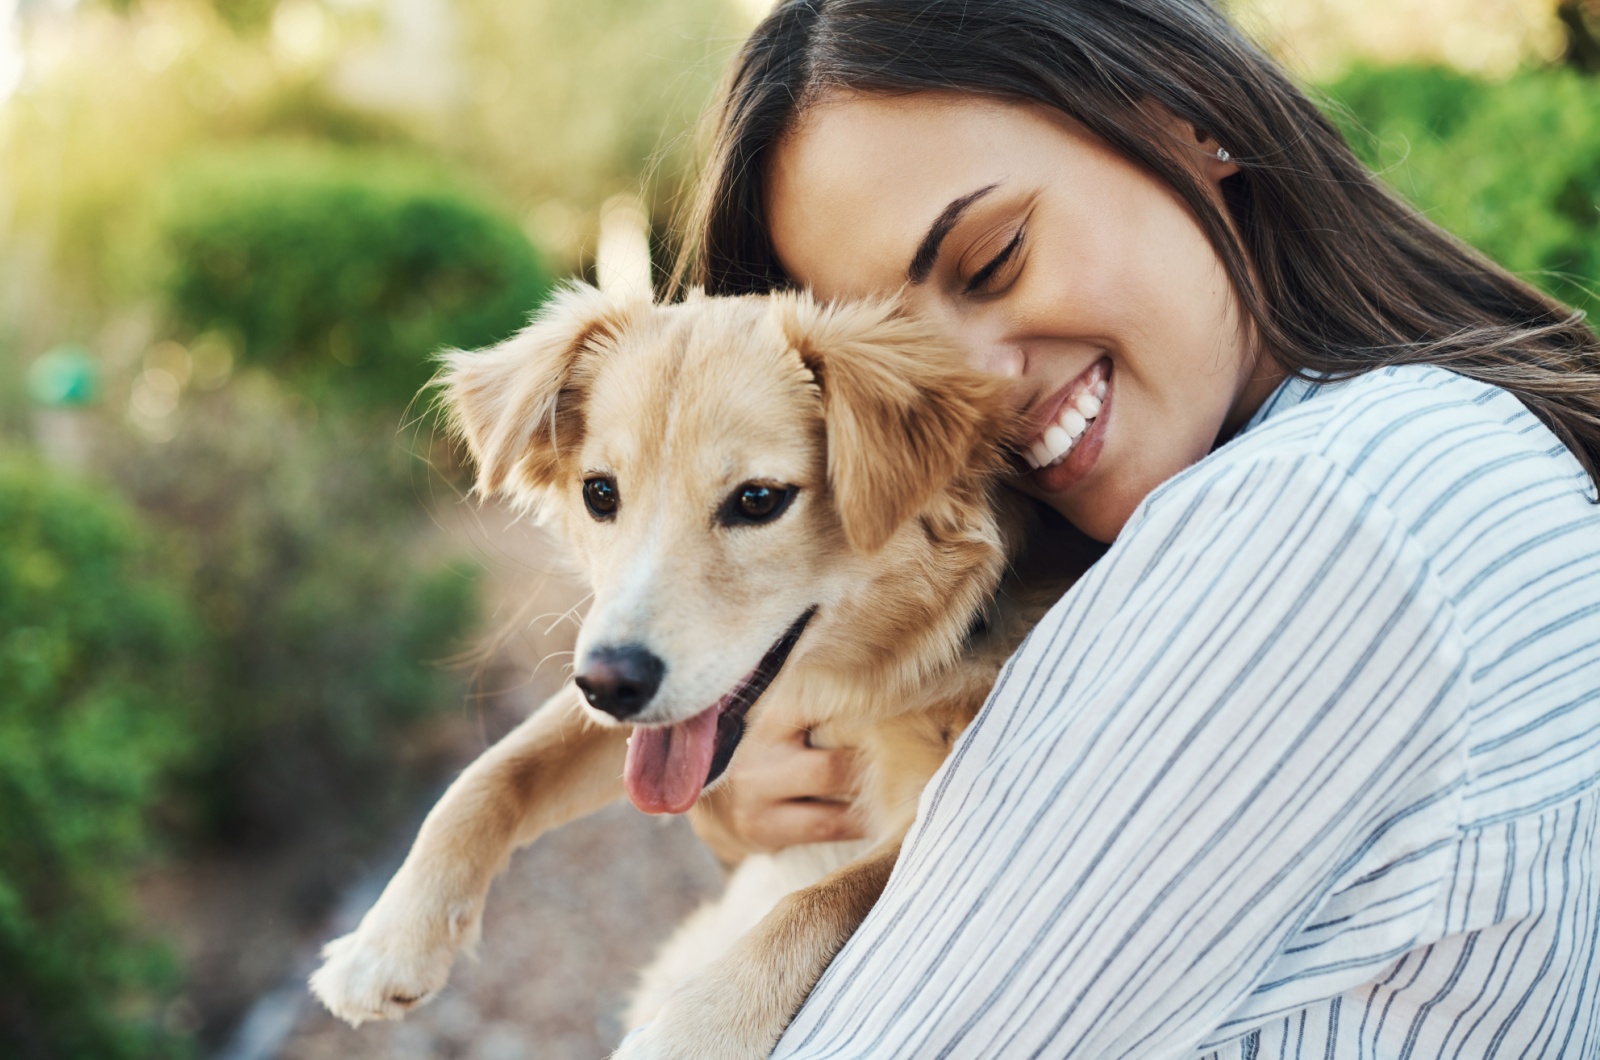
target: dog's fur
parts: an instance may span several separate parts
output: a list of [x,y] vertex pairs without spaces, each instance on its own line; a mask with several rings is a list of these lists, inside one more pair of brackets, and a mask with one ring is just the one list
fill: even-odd
[[[1001,383],[972,372],[924,326],[886,303],[825,306],[802,294],[692,299],[675,306],[615,302],[586,287],[570,287],[518,336],[482,354],[449,354],[442,380],[446,403],[477,464],[479,494],[504,493],[551,523],[589,573],[595,597],[580,634],[577,658],[601,645],[645,644],[667,664],[659,689],[633,723],[666,726],[700,713],[732,689],[804,612],[816,609],[777,680],[753,709],[827,728],[829,739],[860,748],[869,772],[860,804],[871,840],[747,860],[720,906],[698,914],[648,975],[633,1014],[651,1021],[618,1055],[705,1058],[766,1056],[822,972],[880,895],[922,790],[985,697],[1003,661],[1065,582],[1023,592],[1012,578],[1031,509],[996,489],[1009,408]],[[351,1022],[398,1017],[443,987],[456,952],[475,943],[486,890],[515,848],[618,797],[629,728],[590,708],[570,685],[465,771],[430,814],[402,868],[354,933],[330,943],[310,986],[332,1012]],[[766,525],[723,527],[714,516],[730,493],[750,481],[798,488],[783,516]],[[615,520],[596,521],[581,499],[583,480],[601,470],[615,477],[621,501]]]

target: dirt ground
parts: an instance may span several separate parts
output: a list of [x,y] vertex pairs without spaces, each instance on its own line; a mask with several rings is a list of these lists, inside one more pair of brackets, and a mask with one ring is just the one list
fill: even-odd
[[400,1024],[368,1024],[355,1031],[333,1019],[308,997],[279,1056],[283,1060],[450,1060],[597,1060],[613,1048],[624,1032],[618,1017],[635,975],[673,926],[701,900],[721,889],[721,872],[681,819],[657,820],[620,805],[545,837],[518,856],[494,889],[487,909],[479,960],[459,963],[445,994]]

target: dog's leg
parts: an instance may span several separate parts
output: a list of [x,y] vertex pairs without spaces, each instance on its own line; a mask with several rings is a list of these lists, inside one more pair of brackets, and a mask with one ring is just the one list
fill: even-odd
[[767,1057],[823,972],[881,895],[899,852],[898,839],[812,885],[788,895],[729,952],[671,996],[652,1022],[629,1037],[614,1055],[613,1060],[754,1060]]
[[311,989],[332,1013],[355,1026],[366,1020],[398,1018],[442,989],[457,953],[476,944],[484,900],[493,877],[504,868],[512,852],[550,829],[598,809],[619,797],[628,728],[602,726],[588,719],[578,692],[569,685],[468,767],[429,813],[406,860],[354,933],[330,942],[323,950],[324,964],[310,979]]

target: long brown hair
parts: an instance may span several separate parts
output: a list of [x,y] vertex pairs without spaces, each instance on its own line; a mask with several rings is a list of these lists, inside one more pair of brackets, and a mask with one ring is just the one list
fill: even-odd
[[[1286,370],[1342,378],[1391,364],[1430,363],[1512,391],[1561,439],[1600,486],[1600,344],[1580,313],[1539,292],[1439,228],[1387,190],[1353,154],[1336,128],[1275,64],[1245,38],[1208,0],[783,0],[746,41],[734,64],[715,121],[715,138],[671,284],[675,292],[694,284],[716,294],[748,293],[788,285],[767,234],[763,186],[769,152],[817,97],[836,90],[881,93],[951,90],[1044,104],[1064,113],[1172,187],[1196,217],[1221,258],[1260,343]],[[1180,146],[1153,113],[1152,101],[1225,147],[1241,169],[1222,183],[1230,226],[1180,155]]]

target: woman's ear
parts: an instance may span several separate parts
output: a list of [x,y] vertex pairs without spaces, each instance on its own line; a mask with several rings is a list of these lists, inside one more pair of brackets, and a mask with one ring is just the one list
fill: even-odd
[[1012,414],[1006,381],[968,369],[956,349],[923,322],[882,301],[821,306],[805,293],[779,296],[777,310],[785,334],[820,387],[825,429],[828,480],[846,537],[853,548],[870,554],[883,546],[901,525],[918,514],[962,473],[994,471]]
[[591,286],[573,283],[562,288],[543,306],[529,325],[507,341],[483,351],[447,351],[440,355],[443,366],[434,381],[451,427],[466,443],[477,468],[474,492],[486,497],[505,487],[538,491],[554,484],[562,455],[578,446],[583,432],[582,387],[574,372],[582,356],[594,343],[614,339],[637,306],[616,303]]
[[1192,168],[1197,175],[1212,185],[1220,185],[1221,181],[1239,172],[1239,166],[1226,144],[1218,142],[1211,132],[1179,117],[1162,104],[1146,99],[1136,105],[1154,132],[1167,138],[1177,149],[1177,158]]

